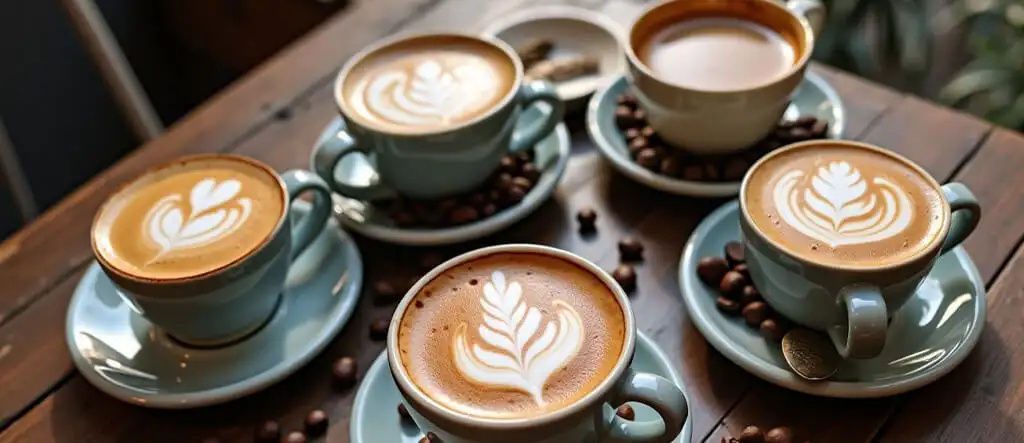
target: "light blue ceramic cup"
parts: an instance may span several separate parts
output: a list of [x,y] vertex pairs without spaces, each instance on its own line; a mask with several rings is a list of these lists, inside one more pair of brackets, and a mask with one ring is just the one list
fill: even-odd
[[[471,191],[484,182],[498,167],[503,156],[531,147],[552,132],[564,115],[564,106],[552,85],[543,81],[524,82],[523,66],[513,50],[500,40],[490,37],[455,34],[418,34],[389,39],[373,45],[355,56],[340,69],[335,86],[335,100],[346,125],[345,129],[314,148],[311,160],[312,169],[329,183],[335,191],[345,196],[367,201],[391,198],[400,195],[422,199],[445,197]],[[359,70],[363,60],[380,52],[404,48],[442,49],[451,44],[486,45],[495,56],[494,60],[515,71],[502,100],[478,116],[458,125],[424,130],[398,131],[392,127],[374,126],[353,115],[354,111],[345,96],[345,82]],[[334,173],[339,162],[348,155],[357,153],[370,157],[376,171],[377,181],[366,184],[347,183],[339,180]]]
[[[627,296],[618,284],[602,269],[579,256],[559,249],[539,245],[510,244],[483,248],[460,255],[440,265],[421,278],[409,291],[396,309],[387,338],[387,353],[390,370],[409,413],[421,431],[434,433],[445,443],[518,443],[619,442],[638,442],[661,443],[673,441],[679,434],[689,414],[684,393],[670,381],[658,375],[635,371],[630,367],[635,351],[637,335],[635,321]],[[502,419],[475,417],[445,407],[424,393],[412,380],[402,364],[398,344],[398,331],[405,310],[410,307],[414,297],[424,286],[450,268],[470,260],[501,252],[531,253],[554,257],[574,264],[598,277],[613,293],[623,311],[625,338],[621,355],[608,376],[592,391],[584,394],[579,400],[563,409],[528,418]],[[628,401],[640,402],[654,409],[663,420],[643,422],[626,420],[617,416],[615,406]]]
[[[967,187],[959,183],[940,185],[922,168],[909,160],[885,149],[864,143],[842,140],[816,140],[789,145],[766,156],[750,168],[743,182],[739,199],[742,213],[740,228],[751,279],[768,304],[787,318],[808,327],[827,332],[840,354],[845,358],[867,359],[879,356],[886,343],[888,320],[913,294],[932,268],[937,257],[957,246],[974,230],[980,220],[981,209],[976,199]],[[767,161],[776,156],[803,149],[814,149],[809,155],[819,155],[830,147],[851,148],[869,150],[896,159],[908,168],[908,174],[917,174],[931,184],[935,191],[944,197],[942,226],[931,242],[920,252],[901,261],[865,267],[827,265],[796,255],[765,235],[752,220],[747,205],[747,196],[751,179]]]
[[[279,304],[289,268],[294,258],[302,252],[323,229],[331,212],[330,188],[320,178],[308,171],[292,170],[279,175],[270,167],[251,158],[222,154],[187,157],[151,171],[120,189],[105,204],[110,204],[148,183],[148,179],[165,167],[174,167],[211,158],[241,162],[256,166],[276,178],[284,204],[281,213],[268,215],[277,218],[277,225],[260,246],[228,265],[214,271],[181,278],[161,280],[144,279],[127,273],[108,262],[96,248],[98,235],[103,235],[98,222],[93,227],[93,249],[100,265],[122,295],[141,315],[179,341],[196,346],[217,346],[244,338],[264,325],[275,312]],[[309,214],[300,221],[293,218],[290,202],[308,190],[314,196]]]

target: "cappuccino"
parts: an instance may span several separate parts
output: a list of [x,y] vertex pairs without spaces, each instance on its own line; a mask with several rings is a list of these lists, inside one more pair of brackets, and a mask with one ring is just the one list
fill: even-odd
[[371,52],[352,67],[338,86],[338,102],[349,108],[347,115],[365,126],[385,131],[401,133],[433,132],[458,126],[486,114],[511,95],[518,80],[517,67],[502,50],[478,40],[454,35],[435,35],[414,38],[397,42]]
[[932,179],[906,161],[882,149],[853,144],[835,144],[816,142],[784,149],[763,159],[749,171],[743,187],[742,202],[750,220],[759,232],[789,254],[821,265],[868,268],[903,263],[931,248],[939,241],[947,217],[946,204],[941,191]]
[[242,157],[220,155],[188,158],[148,173],[123,188],[109,198],[96,217],[92,231],[92,241],[98,258],[109,268],[130,278],[153,281],[166,281],[192,278],[220,270],[242,259],[266,242],[281,223],[288,198],[278,177],[267,167]]
[[563,409],[590,393],[609,376],[621,358],[626,338],[624,311],[613,292],[597,276],[573,263],[552,256],[527,253],[500,252],[464,262],[446,270],[422,287],[402,315],[398,326],[397,343],[399,358],[411,380],[425,395],[452,411],[477,417],[501,419],[528,418]]

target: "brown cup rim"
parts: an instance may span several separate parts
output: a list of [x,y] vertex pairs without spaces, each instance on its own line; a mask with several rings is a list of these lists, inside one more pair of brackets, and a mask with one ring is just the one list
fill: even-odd
[[[137,283],[159,285],[186,283],[205,279],[222,273],[245,261],[266,247],[279,233],[290,210],[290,201],[285,184],[280,175],[267,164],[252,158],[234,154],[221,153],[199,154],[186,156],[149,168],[131,180],[118,186],[107,198],[94,215],[93,222],[90,231],[90,245],[94,256],[103,268],[121,278]],[[96,233],[100,220],[110,205],[114,204],[115,200],[129,189],[141,183],[160,171],[190,163],[207,160],[225,160],[244,163],[264,171],[277,182],[283,208],[276,225],[258,245],[231,261],[206,271],[181,277],[162,278],[146,277],[132,274],[115,266],[100,251],[97,246]]]
[[[797,261],[822,268],[862,273],[894,270],[917,263],[924,258],[930,257],[944,242],[951,224],[951,209],[946,201],[940,184],[918,164],[903,156],[884,148],[864,142],[849,140],[809,140],[791,144],[775,150],[761,158],[749,168],[742,181],[739,196],[740,212],[745,223],[750,226],[760,239],[770,245],[776,250]],[[764,234],[751,218],[746,205],[747,200],[746,196],[751,178],[762,165],[773,158],[796,150],[816,148],[823,146],[835,146],[867,150],[892,158],[914,171],[934,189],[943,201],[943,220],[941,229],[929,242],[927,246],[922,248],[913,254],[899,261],[878,265],[857,265],[823,264],[806,259],[795,254],[775,240]]]
[[[519,93],[520,86],[524,80],[524,68],[514,50],[506,43],[492,36],[453,32],[417,32],[401,34],[378,41],[364,48],[350,58],[340,69],[334,80],[333,93],[336,107],[348,125],[354,123],[378,133],[400,138],[412,138],[430,135],[441,136],[457,132],[487,119],[506,107]],[[506,58],[513,66],[516,76],[502,100],[480,115],[459,124],[441,129],[428,129],[404,131],[394,131],[363,124],[359,120],[350,117],[351,113],[343,93],[344,82],[351,71],[369,56],[381,50],[406,42],[423,39],[445,37],[459,39],[470,40],[489,45],[505,54]]]
[[[608,273],[595,264],[574,253],[545,245],[520,243],[498,245],[481,248],[461,254],[439,265],[423,276],[409,290],[394,311],[388,331],[386,350],[392,377],[402,394],[413,401],[416,407],[426,408],[431,421],[436,423],[436,416],[462,427],[486,427],[493,431],[518,430],[549,425],[581,413],[586,408],[603,401],[630,367],[635,351],[637,333],[635,319],[627,295]],[[623,347],[614,367],[595,388],[562,409],[551,411],[531,417],[505,419],[480,417],[456,411],[442,405],[428,395],[413,382],[398,354],[398,332],[402,318],[421,289],[445,271],[464,262],[500,253],[533,253],[561,259],[580,267],[598,278],[614,295],[623,315],[624,335]]]
[[[637,23],[660,9],[674,3],[683,2],[687,0],[666,0],[648,6],[630,25],[624,43],[626,57],[632,65],[646,76],[670,86],[711,95],[725,95],[760,90],[772,86],[802,70],[810,60],[815,42],[814,32],[806,18],[789,9],[785,5],[777,3],[771,0],[754,0],[776,8],[794,18],[798,23],[805,50],[788,70],[754,86],[741,88],[717,90],[700,88],[682,85],[665,80],[652,71],[645,63],[641,61],[634,48],[632,42]],[[723,11],[723,15],[728,16],[728,11]],[[729,2],[722,2],[723,7]]]

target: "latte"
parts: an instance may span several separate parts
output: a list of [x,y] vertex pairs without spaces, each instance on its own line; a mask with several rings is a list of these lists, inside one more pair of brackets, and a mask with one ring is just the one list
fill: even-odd
[[285,210],[287,197],[279,180],[268,167],[246,158],[221,155],[188,158],[150,172],[126,186],[109,198],[96,217],[92,231],[92,240],[98,259],[117,272],[133,278],[145,280],[173,280],[194,277],[221,269],[245,257],[265,242],[277,228]]
[[614,294],[597,276],[570,262],[550,256],[537,254],[502,252],[463,262],[440,274],[421,289],[400,318],[397,343],[400,360],[413,383],[425,394],[446,408],[472,416],[501,419],[533,417],[562,409],[590,393],[610,375],[620,358],[626,337],[624,313]]
[[434,35],[417,37],[393,43],[373,51],[355,63],[347,72],[338,86],[338,101],[349,108],[348,115],[364,125],[375,129],[401,133],[444,130],[472,120],[489,112],[512,93],[517,82],[517,68],[505,52],[482,41],[454,35]]
[[873,267],[904,262],[936,244],[946,221],[945,201],[937,185],[921,171],[895,155],[882,150],[854,144],[833,145],[826,142],[816,142],[785,149],[765,158],[749,172],[743,187],[743,204],[752,222],[765,237],[775,242],[786,252],[819,264],[846,267]]

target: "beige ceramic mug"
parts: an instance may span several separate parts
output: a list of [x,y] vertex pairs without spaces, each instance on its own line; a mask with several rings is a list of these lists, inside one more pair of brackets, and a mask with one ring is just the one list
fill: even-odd
[[[804,73],[812,52],[816,33],[820,30],[825,14],[824,8],[818,0],[789,0],[785,5],[771,0],[671,0],[648,7],[631,26],[626,47],[627,74],[631,87],[652,126],[661,139],[674,146],[700,154],[716,154],[740,150],[751,146],[769,133],[783,116],[792,95],[804,78]],[[679,27],[698,20],[717,20],[736,23],[773,34],[775,39],[788,45],[787,51],[791,48],[790,57],[779,71],[769,71],[738,87],[699,87],[692,83],[682,84],[666,71],[657,69],[653,59],[647,55],[652,44],[659,44],[666,32],[691,32]],[[715,57],[721,56],[721,51],[712,51]],[[720,26],[712,32],[723,32]]]

